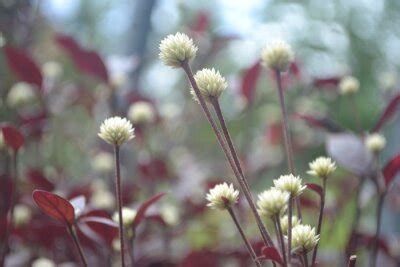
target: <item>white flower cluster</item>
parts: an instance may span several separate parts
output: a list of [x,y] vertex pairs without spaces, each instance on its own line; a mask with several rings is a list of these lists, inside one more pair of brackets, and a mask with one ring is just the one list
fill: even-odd
[[268,217],[279,216],[284,212],[286,211],[289,197],[289,194],[278,189],[274,187],[273,187],[268,190],[266,190],[259,194],[257,204],[259,212],[262,216]]
[[174,68],[179,68],[184,61],[188,61],[194,58],[196,55],[198,48],[193,44],[193,40],[185,34],[179,32],[174,35],[169,35],[164,39],[161,42],[159,47],[160,51],[159,55],[160,59],[164,62],[165,65],[170,66]]
[[139,101],[134,103],[129,107],[128,112],[128,118],[135,124],[141,124],[150,123],[154,121],[155,117],[155,112],[153,107],[150,103],[143,101]]
[[359,90],[360,86],[359,82],[355,77],[351,76],[347,76],[343,78],[342,78],[339,84],[339,90],[340,94],[344,95],[353,94],[357,92]]
[[386,140],[384,136],[380,134],[376,133],[375,133],[368,135],[365,140],[365,144],[368,150],[375,154],[380,152],[386,145]]
[[112,117],[107,119],[101,124],[100,128],[100,132],[98,136],[108,143],[110,144],[119,146],[124,143],[134,138],[134,130],[130,121],[125,118],[117,117]]
[[314,176],[322,178],[326,178],[336,169],[336,165],[334,161],[333,162],[331,158],[323,157],[319,157],[312,162],[308,164],[310,169],[307,173]]
[[312,226],[299,224],[292,228],[292,244],[293,250],[297,253],[307,253],[313,249],[317,244],[319,240],[319,236],[317,235],[316,234],[315,228],[311,227]]
[[[226,89],[227,85],[225,78],[221,76],[220,72],[215,70],[214,68],[210,69],[205,68],[197,72],[194,76],[194,78],[199,88],[200,93],[205,99],[205,100],[209,101],[213,98],[218,98],[222,93]],[[194,92],[193,88],[191,88],[191,92],[195,100],[198,100]]]
[[209,203],[208,202],[207,206],[213,209],[218,209],[223,210],[235,203],[237,202],[239,194],[239,191],[235,190],[232,184],[228,185],[227,183],[221,183],[223,184],[218,184],[213,188],[209,190],[209,192],[206,197]]
[[[128,226],[132,225],[137,213],[137,211],[133,209],[125,207],[123,207],[122,210],[122,217],[124,226],[128,227]],[[115,212],[113,215],[112,219],[117,223],[119,223],[119,216],[118,212]]]
[[[289,223],[288,217],[289,216],[285,215],[284,216],[280,218],[280,223],[282,231],[282,233],[286,235],[288,231],[288,221]],[[300,224],[300,220],[296,217],[298,216],[293,215],[292,218],[292,228],[299,224]]]
[[295,197],[300,195],[306,187],[302,185],[302,180],[299,176],[295,176],[291,174],[287,175],[283,175],[279,177],[280,178],[273,181],[275,187],[280,190],[283,191],[287,192],[292,195],[291,196]]
[[294,59],[294,54],[290,45],[285,42],[281,41],[276,41],[268,45],[262,50],[261,57],[263,64],[268,67],[274,70],[281,71],[286,71]]
[[36,98],[35,90],[31,84],[24,82],[18,82],[13,85],[10,89],[8,93],[6,101],[8,106],[11,107],[16,107],[27,104],[33,102]]

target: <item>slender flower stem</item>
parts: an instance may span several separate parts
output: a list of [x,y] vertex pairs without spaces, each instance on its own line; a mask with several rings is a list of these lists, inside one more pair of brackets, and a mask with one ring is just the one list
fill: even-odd
[[[321,196],[320,208],[318,221],[317,228],[317,235],[320,235],[322,226],[323,217],[325,201],[326,189],[326,185],[327,177],[323,177],[322,195]],[[315,264],[318,248],[319,242],[318,242],[315,247],[313,251],[312,259],[312,263],[311,266],[314,266]]]
[[[282,120],[282,127],[284,135],[284,143],[287,161],[289,173],[293,174],[294,176],[296,173],[294,163],[293,154],[294,154],[290,135],[289,128],[288,117],[285,104],[285,100],[284,95],[281,79],[281,74],[279,70],[276,70],[275,73],[277,83],[279,99],[280,106],[281,110]],[[301,222],[302,218],[299,198],[296,198],[297,216]]]
[[307,254],[305,251],[303,254],[304,264],[304,266],[307,267],[309,266]]
[[116,190],[117,204],[119,219],[119,228],[120,248],[121,266],[125,267],[125,250],[124,229],[123,225],[122,206],[122,199],[121,188],[120,167],[120,166],[119,146],[115,145],[114,148],[115,160],[115,164]]
[[377,219],[376,226],[376,231],[375,233],[373,245],[370,258],[370,265],[371,267],[375,267],[377,262],[378,251],[379,235],[380,237],[381,222],[382,212],[383,208],[384,200],[386,194],[384,193],[379,193],[379,197],[377,207],[376,221]]
[[232,208],[228,204],[227,208],[227,212],[228,211],[238,230],[244,242],[249,253],[255,264],[259,267],[261,267],[261,265],[259,261],[258,262],[257,257],[253,249],[244,232]]
[[355,267],[356,265],[357,256],[356,255],[352,255],[350,257],[349,256],[348,267]]
[[284,262],[284,266],[287,266],[287,262],[285,246],[284,238],[282,230],[279,216],[274,216],[274,220],[273,218],[276,228],[277,236],[280,241],[282,257]]
[[290,266],[291,262],[291,258],[292,244],[292,214],[293,198],[292,193],[289,198],[288,209],[288,263]]
[[246,185],[243,177],[239,173],[237,169],[225,143],[214,121],[208,108],[202,95],[201,94],[193,75],[192,71],[188,63],[185,60],[182,64],[182,67],[187,75],[188,78],[198,99],[204,113],[213,130],[222,149],[234,173],[237,180],[243,191],[255,218],[263,239],[264,243],[268,246],[274,246],[271,238],[262,221],[260,216],[257,211],[254,201]]
[[86,259],[83,253],[83,251],[78,238],[76,234],[76,232],[73,226],[69,224],[68,225],[67,227],[70,234],[77,249],[82,263],[84,267],[88,266],[87,263]]
[[353,94],[349,96],[350,104],[350,105],[352,108],[352,110],[356,124],[357,129],[360,134],[362,134],[362,129],[360,115],[355,99],[355,95]]

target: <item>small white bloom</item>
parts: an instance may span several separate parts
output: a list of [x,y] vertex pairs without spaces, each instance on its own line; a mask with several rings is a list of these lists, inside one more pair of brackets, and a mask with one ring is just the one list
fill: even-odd
[[[289,216],[285,215],[284,216],[280,218],[280,222],[282,231],[284,235],[286,235],[288,230],[288,217]],[[292,228],[299,224],[300,224],[300,220],[297,217],[297,216],[292,215]]]
[[309,165],[310,170],[307,172],[308,174],[322,178],[326,178],[336,169],[336,165],[334,161],[333,162],[331,158],[323,157],[318,157],[318,158],[311,162]]
[[110,172],[113,170],[114,164],[114,159],[112,154],[108,152],[98,152],[93,158],[91,162],[92,168],[96,171],[100,173],[105,173]]
[[359,89],[360,85],[358,80],[355,77],[351,76],[347,76],[343,78],[342,78],[339,85],[339,90],[340,94],[344,95],[356,93]]
[[261,57],[263,64],[268,67],[274,70],[282,71],[286,71],[294,59],[294,54],[290,45],[285,42],[281,41],[276,41],[266,46],[262,51]]
[[62,75],[63,71],[63,67],[62,66],[59,62],[53,61],[49,61],[45,63],[44,63],[42,67],[42,72],[46,78],[54,79],[58,78]]
[[380,74],[379,79],[380,85],[383,90],[389,90],[395,87],[398,81],[398,78],[396,72],[390,71],[388,71]]
[[121,249],[120,240],[117,238],[113,240],[112,243],[112,247],[114,250],[115,251],[119,252]]
[[372,152],[373,153],[377,153],[381,151],[386,145],[386,140],[384,136],[382,135],[377,133],[373,133],[373,134],[368,135],[365,140],[365,144],[368,150]]
[[286,210],[289,197],[289,193],[281,191],[274,187],[273,187],[268,190],[266,190],[259,194],[257,203],[258,209],[261,215],[267,217],[278,216],[284,212]]
[[165,63],[163,64],[176,68],[181,67],[181,64],[186,61],[193,59],[196,55],[198,48],[193,44],[193,40],[185,34],[179,32],[174,35],[169,35],[164,39],[161,42],[159,47],[160,51],[159,55],[160,59]]
[[8,93],[7,98],[7,102],[8,106],[13,107],[17,107],[29,103],[33,102],[36,98],[35,90],[31,84],[24,82],[18,82],[13,85]]
[[317,234],[316,236],[315,228],[312,227],[308,225],[304,225],[300,224],[292,228],[292,246],[296,253],[306,253],[312,250],[317,244],[319,240],[319,236]]
[[[210,69],[205,68],[195,73],[194,78],[198,86],[200,92],[203,97],[208,101],[212,98],[218,98],[222,93],[226,89],[227,85],[225,78],[220,75],[219,71],[216,71],[214,68]],[[198,100],[192,87],[191,92],[195,100]]]
[[[125,207],[123,207],[122,210],[122,214],[123,222],[124,226],[128,226],[132,225],[137,213],[137,211],[133,209]],[[119,216],[118,212],[115,212],[112,217],[115,222],[118,223],[119,223]]]
[[98,190],[93,193],[91,197],[91,202],[93,206],[99,209],[104,209],[108,210],[113,208],[115,204],[115,199],[113,194],[107,190]]
[[155,117],[155,112],[153,107],[150,103],[143,101],[139,101],[134,103],[129,107],[128,112],[128,118],[135,124],[139,124],[150,123],[154,121]]
[[235,190],[232,184],[228,185],[227,183],[222,183],[224,184],[219,184],[214,187],[215,188],[210,189],[208,195],[207,193],[206,199],[210,202],[206,205],[214,209],[218,209],[222,210],[226,209],[226,207],[231,205],[237,202],[239,194],[239,191]]
[[279,177],[280,178],[273,181],[273,182],[276,188],[283,191],[290,193],[293,197],[295,197],[301,194],[302,192],[306,187],[307,186],[302,186],[302,180],[299,176],[295,176],[291,174],[287,175],[283,175]]
[[119,146],[124,143],[134,138],[134,130],[130,121],[125,118],[117,117],[112,117],[107,119],[101,124],[100,128],[100,132],[98,136],[108,143],[110,144]]
[[17,204],[16,206],[15,204],[13,217],[14,219],[14,223],[16,226],[20,226],[26,224],[31,218],[31,211],[29,207],[23,204]]
[[56,265],[52,260],[45,258],[39,258],[35,260],[32,263],[32,267],[55,267]]
[[115,88],[119,88],[123,86],[128,80],[128,75],[126,73],[122,72],[115,72],[117,73],[113,73],[110,78],[110,82],[114,87]]
[[179,219],[179,209],[175,206],[177,205],[167,204],[163,204],[160,209],[160,213],[163,219],[167,224],[171,225],[175,225],[178,223]]

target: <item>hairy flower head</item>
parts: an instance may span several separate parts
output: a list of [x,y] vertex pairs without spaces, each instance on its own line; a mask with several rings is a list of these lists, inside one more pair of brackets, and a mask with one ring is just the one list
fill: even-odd
[[101,124],[100,129],[98,136],[108,143],[110,144],[119,146],[125,142],[129,141],[130,139],[134,138],[134,129],[130,121],[125,118],[117,117],[112,117],[107,119]]
[[218,184],[213,188],[209,190],[209,192],[206,196],[207,201],[210,202],[206,205],[213,209],[218,209],[223,210],[227,208],[227,206],[229,206],[237,202],[239,194],[239,191],[235,190],[232,184],[228,185],[227,183],[221,183],[223,184]]
[[[227,85],[225,78],[220,75],[219,71],[216,71],[214,68],[210,69],[205,68],[195,73],[194,78],[198,86],[200,92],[203,97],[208,101],[212,98],[218,98],[222,93],[226,89]],[[191,92],[195,100],[197,101],[197,97],[194,91],[191,87]]]
[[257,203],[258,209],[261,215],[267,217],[278,216],[284,212],[286,210],[289,197],[289,194],[278,189],[274,187],[273,187],[268,190],[266,190],[259,194],[258,197]]
[[196,55],[198,48],[193,44],[193,40],[185,34],[179,32],[174,35],[169,35],[164,39],[161,42],[159,46],[160,51],[159,55],[160,59],[165,63],[163,64],[170,66],[174,68],[179,68],[184,61],[188,61],[194,58]]
[[377,133],[373,133],[373,134],[368,135],[365,140],[365,144],[368,150],[372,152],[373,153],[377,153],[381,151],[386,145],[386,140],[384,136],[382,135]]
[[311,227],[312,226],[299,224],[292,228],[292,244],[293,250],[297,253],[307,253],[313,249],[317,244],[319,240],[319,236],[317,235],[316,234],[315,228]]
[[302,185],[302,181],[300,177],[291,174],[287,175],[283,175],[281,176],[277,179],[273,181],[274,184],[277,189],[290,193],[293,197],[299,196],[306,187]]
[[[125,207],[123,207],[122,210],[122,214],[123,222],[124,226],[128,226],[132,225],[137,213],[137,211],[133,209]],[[119,216],[118,212],[115,212],[112,217],[113,220],[117,223],[119,223]]]
[[281,41],[276,41],[266,46],[262,51],[261,57],[263,64],[268,67],[274,70],[281,71],[286,71],[291,63],[293,62],[294,58],[294,54],[290,45],[285,42]]
[[360,85],[358,80],[355,77],[351,76],[347,76],[343,78],[342,78],[339,84],[339,90],[340,94],[344,95],[356,93],[359,89]]
[[56,267],[56,264],[51,260],[47,258],[38,258],[33,261],[31,266],[34,267]]
[[24,82],[18,82],[13,85],[10,89],[8,93],[6,101],[9,107],[17,107],[29,103],[33,102],[36,98],[35,90],[31,84]]
[[326,157],[319,157],[313,161],[309,163],[309,167],[310,169],[307,173],[314,176],[322,178],[326,178],[336,169],[336,165],[334,161],[330,158]]
[[[284,216],[280,218],[280,223],[283,234],[286,235],[288,230],[288,217],[289,216],[285,215]],[[297,216],[292,215],[292,228],[299,224],[300,224],[300,220],[297,217]]]
[[128,118],[135,124],[140,124],[149,123],[155,120],[155,112],[153,107],[150,103],[143,101],[139,101],[134,103],[129,107],[128,112]]

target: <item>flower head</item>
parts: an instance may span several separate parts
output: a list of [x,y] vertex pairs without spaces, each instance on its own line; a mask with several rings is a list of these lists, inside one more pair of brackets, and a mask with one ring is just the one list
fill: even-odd
[[[285,215],[284,216],[280,218],[280,223],[283,234],[285,234],[286,236],[288,229],[288,217],[289,216]],[[300,220],[295,216],[293,214],[292,219],[292,228],[299,224],[300,224]]]
[[268,45],[262,50],[261,57],[263,64],[270,68],[274,70],[281,71],[286,71],[291,63],[294,59],[294,54],[290,45],[285,42],[281,41],[276,41]]
[[[137,213],[137,211],[133,209],[125,207],[123,207],[122,210],[122,214],[123,222],[124,226],[128,226],[132,225]],[[119,223],[119,216],[118,212],[115,212],[113,215],[112,219],[117,223]]]
[[18,82],[13,85],[8,93],[6,101],[7,101],[8,106],[13,107],[17,107],[34,101],[36,98],[35,90],[31,84],[24,82]]
[[193,43],[193,40],[185,34],[179,32],[174,35],[169,35],[164,39],[161,42],[159,46],[160,51],[159,55],[160,59],[165,63],[163,64],[176,68],[181,67],[181,64],[185,61],[190,60],[195,57],[198,49]]
[[227,208],[227,206],[229,206],[237,202],[239,194],[239,191],[235,190],[232,184],[228,185],[227,183],[223,183],[221,184],[217,184],[214,188],[210,189],[208,194],[206,195],[206,199],[207,199],[209,203],[208,202],[207,206],[212,208],[213,209],[218,209],[223,210]]
[[266,190],[259,194],[257,203],[258,209],[261,215],[267,217],[278,216],[286,210],[289,197],[289,194],[278,189],[274,187],[273,187],[268,190]]
[[110,144],[119,146],[125,142],[129,141],[130,139],[134,138],[134,130],[130,121],[125,118],[117,117],[112,117],[107,119],[101,124],[100,128],[100,132],[98,136],[108,143]]
[[61,64],[55,61],[49,61],[45,63],[44,63],[42,67],[42,72],[46,78],[47,77],[53,79],[55,79],[61,76],[63,72],[63,68]]
[[23,204],[16,204],[14,208],[14,215],[13,213],[14,220],[14,224],[17,226],[23,225],[27,223],[31,218],[31,211],[28,206],[27,206]]
[[377,153],[381,151],[386,145],[386,140],[384,136],[380,134],[376,133],[375,133],[368,135],[365,140],[365,144],[369,151],[370,151],[373,153]]
[[312,250],[317,244],[319,240],[319,236],[317,234],[316,236],[315,228],[311,227],[312,226],[299,224],[292,228],[292,244],[293,250],[294,250],[298,253],[306,253]]
[[302,181],[300,177],[291,174],[287,175],[283,175],[279,177],[280,178],[273,181],[273,182],[276,188],[282,191],[288,192],[289,193],[294,197],[299,195],[303,192],[302,191],[307,187],[302,185]]
[[52,260],[45,258],[37,258],[37,259],[33,261],[31,266],[34,267],[55,267],[56,265]]
[[333,162],[331,158],[323,157],[318,157],[318,158],[311,162],[309,165],[310,170],[307,172],[308,174],[322,178],[326,178],[336,169],[336,165],[334,161]]
[[155,114],[153,106],[149,103],[144,101],[139,101],[134,103],[129,107],[128,112],[128,118],[135,124],[139,124],[148,123],[152,122],[155,118]]
[[[205,68],[197,72],[194,76],[194,78],[199,88],[201,94],[208,102],[212,98],[218,98],[222,93],[226,89],[227,85],[225,78],[220,75],[219,71],[216,71],[214,68],[210,69]],[[195,100],[197,100],[197,98],[192,87],[191,92]]]
[[109,172],[113,170],[114,159],[112,154],[108,152],[98,152],[93,158],[91,162],[92,168],[96,171],[100,173],[105,173]]
[[360,85],[358,80],[355,77],[351,76],[347,76],[343,78],[342,78],[339,84],[339,92],[344,95],[356,93],[359,89]]

